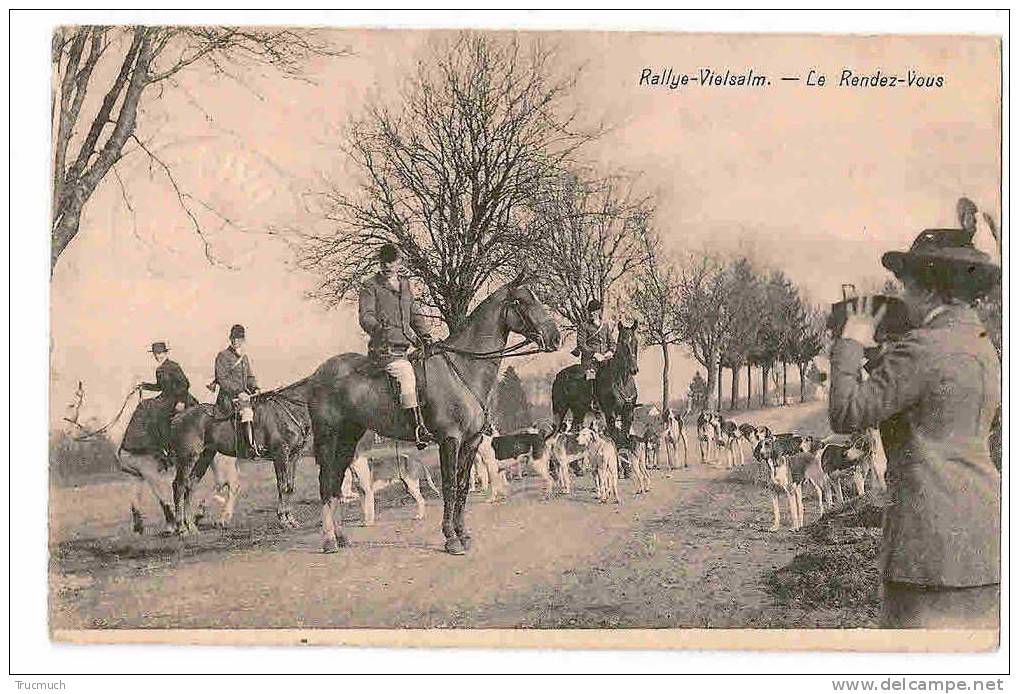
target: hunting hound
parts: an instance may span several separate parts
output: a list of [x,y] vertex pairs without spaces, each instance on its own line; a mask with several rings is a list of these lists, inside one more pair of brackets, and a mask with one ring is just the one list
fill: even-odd
[[356,498],[352,488],[355,480],[361,490],[365,526],[372,526],[375,521],[375,493],[395,484],[402,483],[406,491],[416,502],[415,520],[422,520],[425,516],[425,501],[420,490],[420,482],[423,478],[435,494],[441,496],[440,492],[434,483],[427,466],[421,459],[412,459],[406,454],[395,451],[390,455],[371,455],[371,449],[375,444],[375,433],[367,430],[358,443],[354,457],[349,467],[352,475],[345,475],[341,489],[341,497],[348,500]]
[[[720,416],[716,413],[704,411],[698,415],[696,422],[697,428],[697,434],[702,465],[709,460],[713,460],[718,456],[717,445],[719,434]],[[714,450],[713,457],[709,458],[707,457]]]
[[804,510],[801,487],[808,481],[817,493],[820,513],[824,513],[823,495],[826,484],[825,476],[820,463],[821,444],[811,437],[792,434],[780,434],[768,437],[759,442],[754,451],[755,458],[768,464],[769,471],[769,489],[774,520],[769,530],[776,531],[780,528],[779,495],[785,494],[789,508],[791,530],[798,530],[804,526]]

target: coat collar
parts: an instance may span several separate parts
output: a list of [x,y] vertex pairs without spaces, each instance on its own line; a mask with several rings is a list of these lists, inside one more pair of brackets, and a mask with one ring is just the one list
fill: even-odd
[[[377,287],[385,289],[392,292],[396,291],[388,282],[386,278],[380,270],[372,276],[372,281]],[[402,277],[398,277],[398,287],[402,290],[406,280]]]
[[974,325],[982,327],[982,323],[978,315],[972,307],[964,305],[942,305],[929,312],[923,323],[923,327],[934,328],[946,327],[954,325]]

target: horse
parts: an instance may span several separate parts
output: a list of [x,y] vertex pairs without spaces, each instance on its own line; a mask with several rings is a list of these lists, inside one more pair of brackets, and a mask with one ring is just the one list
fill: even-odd
[[[299,524],[292,512],[291,505],[297,461],[306,448],[312,429],[306,401],[311,384],[305,379],[293,384],[254,395],[250,400],[254,413],[253,430],[255,441],[266,453],[260,457],[273,461],[277,480],[278,500],[277,514],[280,522],[286,528],[298,528]],[[194,487],[203,476],[217,453],[236,458],[238,449],[239,425],[232,417],[223,418],[216,416],[213,405],[199,405],[188,408],[173,419],[171,425],[171,452],[175,462],[176,474],[173,485],[177,531],[182,536],[198,532],[191,511],[191,498]],[[233,501],[231,496],[228,514],[226,508],[220,524],[228,525],[232,517]]]
[[[169,415],[164,410],[165,404],[158,398],[141,398],[139,392],[139,400],[121,435],[116,453],[117,469],[133,478],[135,483],[130,503],[130,512],[133,531],[139,535],[144,534],[146,524],[143,509],[143,499],[146,489],[150,489],[162,512],[167,528],[172,531],[175,526],[175,516],[171,488],[173,463],[163,450],[160,442],[158,417]],[[233,491],[236,486],[236,467],[217,460],[212,466],[215,482],[212,490],[215,498],[224,504],[218,524],[232,512]],[[118,422],[132,396],[138,391],[130,392],[118,416],[100,431],[111,430]],[[207,499],[200,499],[198,516],[204,516]],[[197,400],[191,399],[192,403],[197,404]]]
[[[616,347],[611,357],[598,367],[595,380],[595,398],[608,427],[608,433],[615,442],[624,444],[633,422],[633,413],[637,400],[637,392],[634,377],[638,372],[638,344],[636,334],[638,324],[635,319],[631,325],[620,324]],[[557,431],[561,431],[567,412],[571,413],[574,424],[581,422],[590,411],[590,390],[585,377],[585,367],[581,364],[574,364],[558,372],[552,384],[552,404],[554,423]],[[618,416],[621,426],[615,424]]]
[[[423,393],[422,417],[439,446],[443,507],[442,529],[448,554],[463,555],[472,543],[465,521],[465,509],[476,450],[490,419],[488,404],[503,357],[557,351],[562,337],[552,318],[525,283],[522,273],[481,302],[468,317],[462,328],[446,339],[418,351],[413,358],[419,390]],[[349,543],[335,521],[334,512],[341,499],[341,484],[363,432],[370,428],[386,438],[413,441],[415,435],[394,398],[386,373],[365,355],[347,352],[328,359],[309,378],[309,404],[322,507],[323,552],[330,553]],[[507,348],[510,332],[522,335],[524,340]],[[535,349],[519,351],[533,342]]]

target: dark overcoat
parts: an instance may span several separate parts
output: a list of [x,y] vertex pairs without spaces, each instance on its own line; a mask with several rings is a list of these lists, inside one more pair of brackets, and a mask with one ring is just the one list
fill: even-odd
[[404,278],[399,278],[399,289],[394,291],[381,271],[365,282],[359,293],[358,312],[360,325],[369,336],[369,351],[380,356],[390,349],[405,350],[417,341],[416,337],[431,338],[429,326],[414,298],[409,282]]
[[999,583],[1000,476],[988,452],[988,437],[1000,398],[1000,362],[983,325],[972,308],[948,305],[931,314],[924,325],[892,343],[868,366],[869,380],[859,377],[865,348],[854,340],[837,339],[831,353],[832,378],[829,406],[830,423],[834,431],[843,434],[879,426],[887,460],[888,501],[884,521],[882,565],[884,580],[938,587],[966,587]]
[[587,368],[593,368],[598,365],[593,356],[597,353],[604,353],[614,349],[615,345],[612,328],[608,323],[604,321],[597,325],[593,321],[589,320],[580,325],[577,332],[577,344],[575,352],[579,353],[583,365]]
[[214,365],[215,381],[219,386],[217,395],[216,408],[217,416],[228,416],[234,413],[234,399],[242,392],[253,393],[258,390],[257,380],[252,368],[250,360],[247,354],[238,354],[231,345],[217,354]]

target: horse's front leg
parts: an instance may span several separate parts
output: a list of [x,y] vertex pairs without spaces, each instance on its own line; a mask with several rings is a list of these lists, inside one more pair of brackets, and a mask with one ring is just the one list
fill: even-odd
[[193,472],[197,466],[198,454],[191,453],[178,456],[176,462],[176,473],[173,483],[173,492],[175,507],[175,516],[177,533],[182,536],[196,534],[198,530],[191,509],[191,498],[194,484]]
[[475,435],[472,439],[462,444],[458,453],[457,463],[456,490],[456,500],[454,522],[454,527],[464,550],[469,549],[472,539],[466,528],[465,515],[470,477],[478,446],[480,442],[480,435]]
[[278,496],[277,516],[280,523],[283,527],[292,529],[300,526],[294,517],[290,504],[293,491],[293,469],[297,464],[288,460],[285,452],[274,458],[274,470],[276,475]]
[[458,459],[460,448],[460,440],[452,436],[447,436],[442,441],[439,447],[443,504],[443,511],[442,532],[446,539],[445,548],[449,554],[460,555],[465,553],[462,541],[458,536],[455,524],[457,492],[457,475]]

